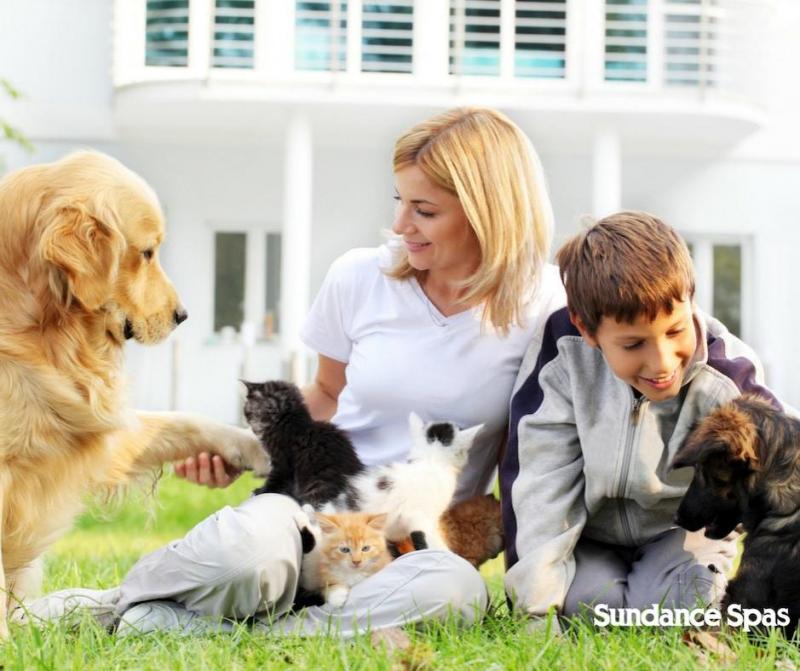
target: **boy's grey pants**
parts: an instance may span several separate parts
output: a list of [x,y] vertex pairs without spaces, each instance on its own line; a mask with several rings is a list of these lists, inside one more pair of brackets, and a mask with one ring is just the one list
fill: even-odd
[[183,537],[143,557],[130,570],[120,587],[115,613],[121,618],[134,603],[170,600],[199,615],[221,618],[243,619],[254,616],[272,630],[309,634],[329,631],[349,636],[369,628],[374,630],[418,621],[424,618],[443,618],[452,613],[469,623],[480,617],[487,604],[487,589],[479,573],[466,561],[452,553],[433,550],[414,552],[399,558],[381,571],[353,587],[341,610],[324,606],[305,609],[301,615],[287,615],[295,596],[302,556],[300,535],[293,516],[300,509],[295,501],[283,495],[263,494],[249,499],[235,508],[225,507],[197,525]]
[[606,604],[611,608],[644,608],[657,604],[670,608],[693,608],[699,605],[716,605],[724,594],[729,573],[737,552],[737,533],[720,540],[705,538],[703,531],[690,532],[677,528],[663,533],[642,546],[635,548],[610,545],[583,538],[578,543],[575,550],[576,570],[574,579],[565,599],[563,614],[569,616],[579,614],[582,606]]

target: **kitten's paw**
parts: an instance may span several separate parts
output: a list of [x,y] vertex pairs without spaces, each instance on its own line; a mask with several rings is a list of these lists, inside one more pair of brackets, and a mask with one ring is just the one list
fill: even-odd
[[349,589],[345,587],[333,587],[328,591],[326,599],[326,604],[332,608],[338,609],[343,607],[347,600],[349,593]]
[[301,531],[305,528],[309,527],[311,523],[311,519],[304,505],[303,509],[296,511],[293,516],[294,521],[299,531]]
[[317,542],[316,537],[312,529],[312,523],[304,507],[304,508],[295,512],[293,516],[294,521],[300,533],[302,552],[304,555],[310,553],[316,546]]

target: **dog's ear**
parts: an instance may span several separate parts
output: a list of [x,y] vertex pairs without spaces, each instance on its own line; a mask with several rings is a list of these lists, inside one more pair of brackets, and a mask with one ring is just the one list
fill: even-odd
[[87,310],[92,311],[101,307],[111,296],[125,242],[115,222],[108,216],[102,219],[90,214],[85,204],[74,200],[58,199],[44,209],[40,216],[42,231],[38,248],[41,259],[51,266],[50,287],[60,301],[68,306],[75,299]]
[[698,465],[713,455],[722,455],[729,461],[745,466],[750,470],[758,470],[759,460],[757,447],[758,435],[757,428],[748,414],[737,407],[734,402],[718,408],[707,416],[691,433],[684,444],[679,450],[672,464],[672,468],[678,468]]

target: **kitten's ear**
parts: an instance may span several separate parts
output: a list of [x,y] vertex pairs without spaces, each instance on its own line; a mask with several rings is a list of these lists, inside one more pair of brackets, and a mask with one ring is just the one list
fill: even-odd
[[389,515],[386,513],[371,515],[367,518],[367,526],[373,529],[378,531],[382,531],[385,527],[388,516]]
[[337,522],[332,518],[326,515],[318,513],[316,516],[316,520],[320,528],[323,533],[330,533],[336,530],[339,526]]
[[462,469],[467,460],[469,451],[473,444],[476,437],[485,424],[480,424],[463,430],[458,431],[454,444],[454,454],[456,461],[456,466]]
[[412,411],[409,415],[409,426],[410,434],[412,438],[422,437],[424,434],[425,423],[416,413]]
[[262,385],[259,383],[252,382],[241,379],[239,381],[242,383],[243,387],[247,394],[256,393]]
[[459,442],[467,448],[471,447],[478,433],[486,426],[482,423],[459,431],[458,436]]

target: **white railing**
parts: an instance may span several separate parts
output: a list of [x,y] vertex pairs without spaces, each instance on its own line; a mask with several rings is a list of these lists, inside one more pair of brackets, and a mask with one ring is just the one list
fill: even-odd
[[770,15],[770,0],[466,0],[212,0],[115,0],[115,82],[118,86],[149,81],[222,77],[256,81],[323,81],[336,79],[350,83],[384,81],[466,86],[473,80],[483,86],[548,86],[585,95],[597,92],[630,91],[758,101],[758,73],[770,69],[765,61],[763,26]]

